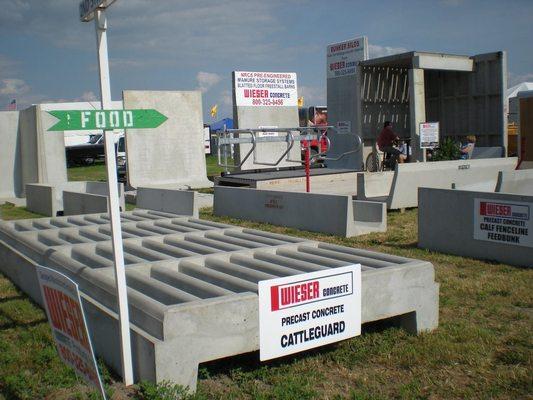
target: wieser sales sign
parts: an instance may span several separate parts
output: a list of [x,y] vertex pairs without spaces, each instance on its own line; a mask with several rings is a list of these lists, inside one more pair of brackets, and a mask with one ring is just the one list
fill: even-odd
[[518,246],[533,247],[533,225],[531,212],[533,208],[533,203],[519,202],[512,202],[500,200],[481,199],[477,198],[474,201],[474,239]]
[[260,360],[262,361],[284,356],[353,337],[361,334],[361,265],[357,264],[338,268],[263,281],[259,281]]
[[81,377],[90,385],[98,389],[105,400],[105,393],[98,370],[82,307],[77,284],[63,274],[45,267],[37,267],[37,271],[42,297],[46,312],[59,355],[63,362],[73,368],[77,374]]
[[256,72],[242,71],[234,71],[234,85],[236,104],[238,106],[254,106],[297,107],[298,103],[297,92],[297,73]]

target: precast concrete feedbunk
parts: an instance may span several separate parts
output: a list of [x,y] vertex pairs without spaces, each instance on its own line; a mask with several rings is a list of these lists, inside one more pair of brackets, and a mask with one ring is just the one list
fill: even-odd
[[[149,210],[138,210],[121,214],[131,326],[135,380],[169,380],[195,389],[199,363],[257,350],[259,346],[257,282],[261,280],[333,268],[358,263],[362,263],[362,323],[397,316],[402,326],[414,333],[436,328],[438,324],[438,285],[434,280],[434,267],[427,262],[266,232]],[[109,220],[106,214],[86,215],[0,222],[0,270],[36,301],[42,304],[35,268],[39,264],[55,269],[69,276],[79,284],[93,344],[98,357],[102,357],[115,371],[121,371],[117,308],[113,270]]]

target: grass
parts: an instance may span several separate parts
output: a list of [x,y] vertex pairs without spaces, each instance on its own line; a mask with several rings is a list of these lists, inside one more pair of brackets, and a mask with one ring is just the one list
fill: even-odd
[[[400,329],[373,325],[364,327],[362,336],[313,351],[265,363],[259,363],[257,352],[200,365],[198,393],[186,397],[192,399],[445,399],[453,398],[498,399],[533,399],[533,269],[528,269],[431,252],[417,248],[417,210],[389,213],[389,227],[387,233],[376,233],[354,238],[343,238],[233,219],[214,217],[210,209],[203,209],[203,218],[343,245],[370,249],[403,256],[427,260],[433,263],[440,286],[440,327],[434,332],[413,336]],[[91,394],[58,359],[43,312],[8,280],[0,275],[0,399],[67,398],[89,399]],[[108,389],[113,390],[117,398],[146,399],[170,398],[183,390],[164,384],[156,387],[145,384],[125,390],[103,366]],[[22,209],[3,205],[0,210],[4,219],[32,216]]]
[[[71,167],[67,169],[68,177],[68,181],[83,181],[87,180],[92,181],[107,181],[107,175],[105,163],[97,163],[90,166],[81,166]],[[212,179],[214,176],[218,176],[225,169],[217,165],[217,157],[214,155],[207,155],[206,160],[207,176]]]

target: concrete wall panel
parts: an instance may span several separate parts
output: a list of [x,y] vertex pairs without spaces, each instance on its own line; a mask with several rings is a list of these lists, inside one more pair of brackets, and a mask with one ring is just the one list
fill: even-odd
[[6,111],[0,113],[0,195],[0,199],[6,199],[18,197],[22,191],[21,182],[21,166],[20,153],[19,130],[19,111]]
[[123,91],[124,109],[156,109],[168,118],[162,125],[154,129],[130,129],[126,131],[126,147],[128,176],[129,184],[134,187],[151,185],[170,184],[182,189],[208,187],[213,185],[207,179],[204,149],[202,105],[200,92],[196,91]]

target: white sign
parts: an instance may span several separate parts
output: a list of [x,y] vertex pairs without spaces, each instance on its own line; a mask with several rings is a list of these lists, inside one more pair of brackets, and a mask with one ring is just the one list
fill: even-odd
[[80,2],[79,7],[80,20],[83,22],[88,22],[94,18],[94,13],[99,7],[104,9],[110,6],[116,0],[84,0]]
[[205,154],[211,154],[211,149],[210,132],[210,128],[208,127],[204,127],[204,148]]
[[350,134],[351,132],[351,121],[338,121],[337,124],[337,134]]
[[59,355],[63,362],[73,368],[77,374],[89,384],[99,390],[105,400],[105,393],[98,370],[85,319],[77,284],[63,274],[45,267],[36,267],[43,301],[48,319]]
[[297,73],[258,72],[234,71],[234,86],[236,102],[236,106],[265,106],[286,107],[290,106],[297,107],[298,103],[297,92]]
[[327,46],[327,79],[352,75],[356,75],[356,68],[358,61],[368,60],[368,45],[367,36],[357,38],[339,43],[331,44]]
[[260,361],[284,356],[353,337],[361,334],[361,266],[358,264],[315,272],[262,281],[259,281]]
[[519,202],[512,202],[500,200],[482,199],[476,198],[474,202],[474,239],[518,246],[533,247],[533,219],[531,213],[533,209],[533,203]]
[[420,123],[420,127],[419,131],[420,135],[420,148],[433,148],[438,147],[439,141],[439,122],[428,122],[424,123]]
[[[257,136],[260,137],[274,137],[279,136],[279,132],[273,131],[266,131],[262,132],[257,132]],[[257,128],[262,129],[276,129],[279,127],[277,126],[260,126]]]

